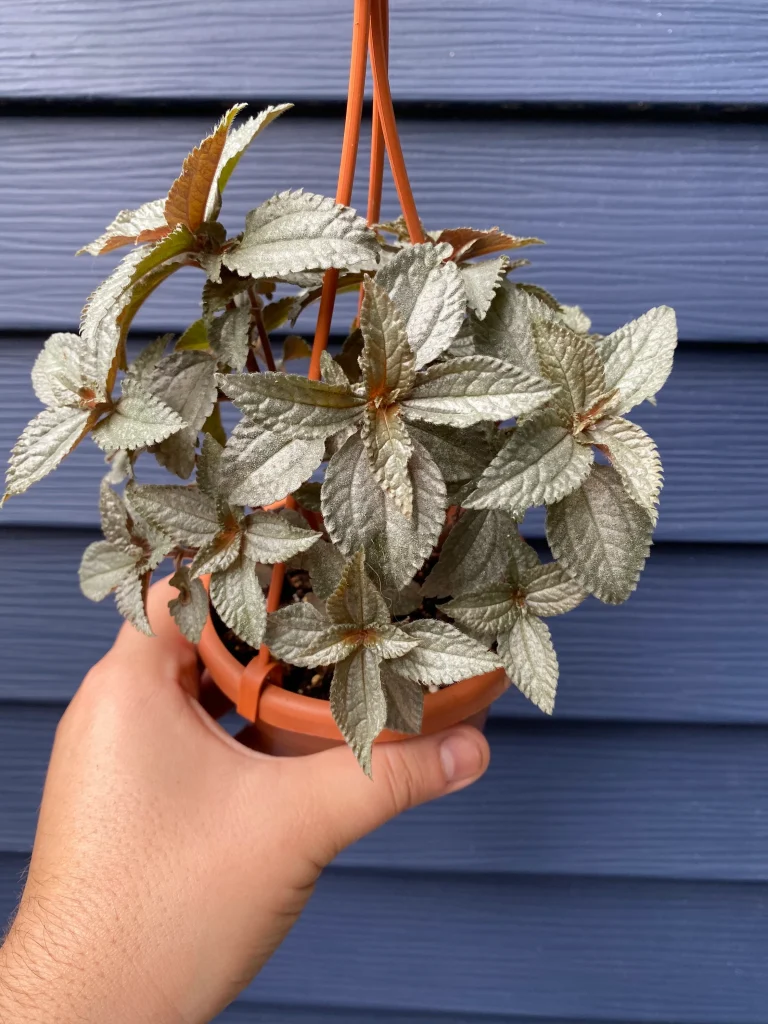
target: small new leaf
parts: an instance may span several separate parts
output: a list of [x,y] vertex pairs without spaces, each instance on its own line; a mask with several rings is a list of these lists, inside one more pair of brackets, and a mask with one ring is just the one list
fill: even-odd
[[143,204],[135,210],[121,210],[107,227],[102,235],[79,250],[77,254],[88,253],[92,255],[104,254],[129,244],[155,241],[169,230],[164,214],[165,199],[157,199]]
[[337,587],[327,600],[326,608],[331,621],[336,624],[352,623],[363,629],[373,626],[389,623],[390,617],[388,608],[382,596],[367,574],[365,566],[365,552],[360,548],[347,563]]
[[649,552],[653,525],[650,515],[628,496],[616,470],[609,466],[594,465],[589,475],[579,488],[547,510],[547,539],[553,554],[569,573],[588,591],[606,603],[617,604],[626,600],[634,590]]
[[329,198],[300,191],[286,191],[276,195],[256,209],[247,213],[245,230],[241,241],[224,256],[224,265],[242,276],[257,278],[282,277],[289,274],[332,268],[355,270],[373,270],[378,263],[378,243],[375,235],[353,209],[335,203]]
[[510,259],[503,255],[494,259],[473,263],[462,264],[460,268],[461,276],[467,299],[468,308],[474,313],[478,320],[483,320],[491,307],[495,294],[511,267]]
[[407,518],[411,518],[413,502],[413,489],[408,467],[413,448],[411,439],[400,414],[400,409],[396,404],[379,408],[370,405],[366,408],[361,431],[361,437],[369,455],[372,474],[382,488],[390,497],[401,513]]
[[553,714],[559,672],[558,663],[548,627],[542,620],[533,615],[521,614],[512,628],[499,636],[498,653],[510,678],[520,691],[546,714]]
[[188,567],[182,565],[168,582],[179,591],[178,596],[170,600],[168,606],[172,616],[183,635],[193,643],[198,643],[208,617],[208,595],[201,581],[191,577]]
[[364,341],[361,366],[369,400],[392,396],[408,390],[413,383],[415,372],[414,353],[409,343],[404,324],[397,306],[384,289],[375,281],[365,279],[364,296],[360,314],[360,326]]

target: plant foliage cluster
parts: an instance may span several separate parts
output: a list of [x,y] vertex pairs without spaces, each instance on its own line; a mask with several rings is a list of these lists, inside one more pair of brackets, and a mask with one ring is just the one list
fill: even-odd
[[[137,629],[151,632],[144,607],[151,574],[167,557],[175,561],[173,615],[186,636],[198,640],[211,602],[223,623],[256,649],[265,641],[275,657],[304,668],[333,665],[332,714],[364,768],[369,771],[372,742],[383,728],[419,732],[424,692],[502,666],[519,689],[546,713],[553,710],[559,668],[546,619],[573,609],[590,593],[611,605],[625,601],[635,588],[651,543],[663,473],[655,444],[626,414],[655,396],[670,372],[676,339],[674,312],[658,307],[606,336],[595,335],[580,308],[561,305],[543,289],[509,278],[528,261],[506,255],[539,240],[466,227],[429,232],[427,243],[410,244],[401,221],[370,226],[353,210],[302,190],[278,193],[247,214],[243,232],[229,239],[218,218],[223,192],[245,149],[287,106],[272,107],[234,127],[235,106],[189,156],[166,198],[121,213],[85,251],[97,255],[131,244],[130,252],[87,302],[78,334],[53,334],[35,363],[32,382],[44,409],[25,429],[11,455],[5,497],[23,493],[90,435],[111,463],[99,497],[104,539],[87,547],[80,570],[81,589],[95,601],[114,591],[119,610]],[[310,352],[303,339],[289,335],[276,365],[269,334],[292,323],[319,295],[324,270],[338,269],[340,290],[363,290],[360,315],[339,354],[322,356],[322,380],[286,372],[285,364]],[[128,363],[125,343],[134,314],[156,287],[184,266],[203,270],[202,316],[177,339],[160,337]],[[307,571],[313,592],[267,616],[264,567],[281,561]],[[543,563],[519,533],[519,523],[533,506],[546,506],[546,536],[554,559]],[[196,483],[141,484],[134,473],[140,453],[149,452],[173,475]],[[228,398],[243,415],[227,438],[222,426],[220,403]],[[294,493],[296,508],[269,509]]]

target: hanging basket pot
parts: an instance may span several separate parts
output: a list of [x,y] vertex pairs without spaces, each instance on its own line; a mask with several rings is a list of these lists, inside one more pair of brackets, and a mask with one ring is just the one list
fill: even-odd
[[[251,745],[265,753],[282,756],[310,754],[345,742],[332,716],[329,701],[303,695],[281,688],[281,665],[255,656],[246,667],[233,655],[219,635],[210,614],[198,645],[199,655],[214,682],[236,707],[239,713],[254,724],[249,737]],[[507,689],[508,681],[503,669],[472,677],[425,696],[422,734],[434,733],[464,721],[482,726],[488,707]],[[386,742],[408,738],[405,734],[384,730],[375,742]],[[207,589],[209,579],[204,576],[203,581]]]

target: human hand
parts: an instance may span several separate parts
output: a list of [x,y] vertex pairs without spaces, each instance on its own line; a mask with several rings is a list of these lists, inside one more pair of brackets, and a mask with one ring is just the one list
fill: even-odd
[[89,673],[59,724],[52,754],[29,873],[19,910],[0,954],[0,1019],[6,1024],[203,1024],[225,1007],[261,968],[302,912],[320,872],[340,850],[409,807],[465,787],[485,772],[489,757],[487,743],[478,731],[465,724],[435,735],[375,746],[373,783],[365,777],[346,746],[305,757],[279,759],[253,752],[232,738],[203,710],[196,649],[180,635],[165,611],[172,589],[163,580],[150,591],[149,615],[157,636],[150,639],[124,624],[113,648]]

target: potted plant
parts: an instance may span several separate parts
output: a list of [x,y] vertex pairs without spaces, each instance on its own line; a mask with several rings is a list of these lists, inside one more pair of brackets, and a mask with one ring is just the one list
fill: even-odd
[[[545,619],[574,609],[589,593],[609,604],[624,602],[635,588],[650,547],[663,473],[653,441],[624,414],[655,395],[670,372],[676,339],[674,312],[659,306],[606,336],[592,334],[586,315],[512,275],[528,262],[507,254],[538,242],[490,228],[423,229],[415,208],[396,131],[386,69],[386,5],[357,0],[343,153],[336,200],[300,191],[281,191],[248,212],[243,232],[228,238],[218,218],[223,192],[244,151],[289,105],[270,107],[234,126],[243,105],[233,106],[187,159],[165,198],[119,214],[86,253],[133,247],[84,307],[80,334],[52,334],[33,367],[32,382],[45,409],[26,427],[10,457],[5,498],[26,491],[90,434],[111,464],[99,496],[104,539],[87,547],[79,573],[83,593],[97,601],[114,591],[119,611],[139,629],[150,632],[144,605],[152,572],[172,558],[177,595],[168,607],[183,633],[196,643],[215,681],[253,722],[263,749],[297,753],[346,740],[367,773],[374,741],[445,727],[482,711],[512,682],[545,713],[553,710],[559,668]],[[125,342],[135,313],[156,287],[184,266],[203,271],[202,315],[176,339],[163,335],[129,361]],[[350,208],[369,41],[374,88],[369,204],[366,219]],[[339,353],[327,352],[335,294],[340,290],[360,292],[359,313]],[[546,535],[554,560],[543,561],[518,530],[528,509],[546,505]],[[277,361],[272,335],[320,300],[313,346],[290,334]],[[403,216],[383,224],[379,210],[385,148],[397,187]],[[147,453],[184,482],[140,483],[139,456]],[[220,412],[228,400],[242,416],[227,437]],[[308,375],[288,373],[292,359],[309,356]]]

